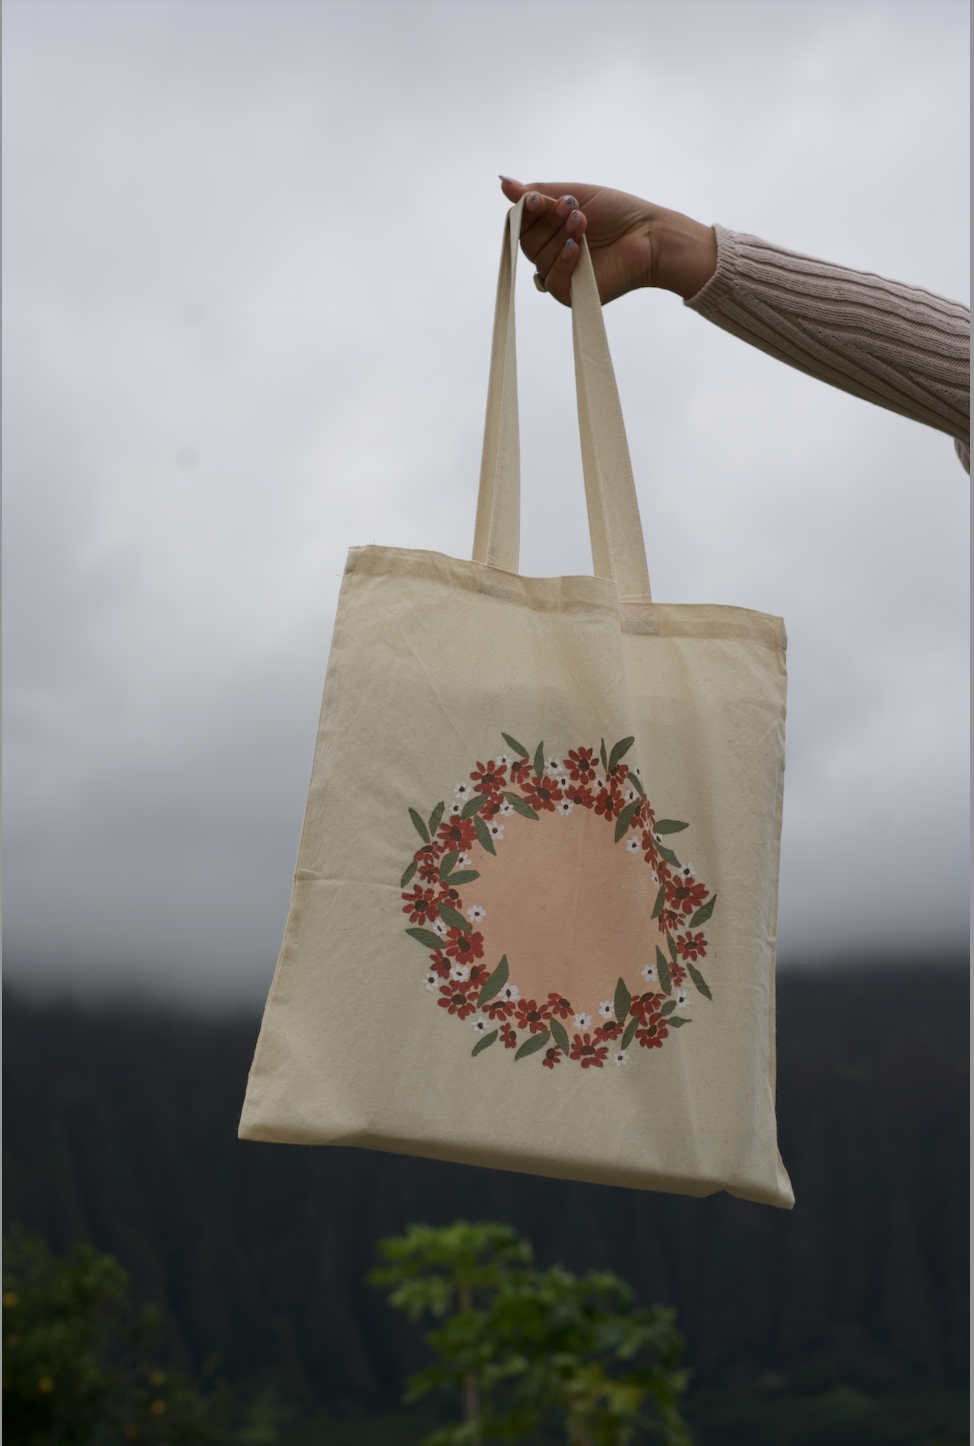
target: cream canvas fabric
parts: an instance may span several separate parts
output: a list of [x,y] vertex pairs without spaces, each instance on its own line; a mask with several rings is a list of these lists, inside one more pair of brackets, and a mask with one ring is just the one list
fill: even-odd
[[573,323],[582,447],[595,576],[534,579],[518,576],[519,474],[513,290],[521,205],[509,214],[501,265],[473,561],[373,545],[351,549],[342,585],[290,913],[249,1079],[240,1130],[242,1138],[304,1144],[355,1145],[560,1177],[703,1196],[723,1188],[740,1197],[790,1208],[794,1196],[775,1144],[774,969],[785,706],[784,628],[780,619],[740,608],[654,604],[622,421],[591,262],[585,246],[573,286]]

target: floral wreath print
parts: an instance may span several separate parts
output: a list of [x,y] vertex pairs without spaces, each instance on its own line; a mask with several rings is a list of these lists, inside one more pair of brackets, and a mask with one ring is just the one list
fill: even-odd
[[[696,962],[707,957],[708,942],[701,928],[711,917],[716,901],[689,863],[681,863],[663,839],[689,827],[684,821],[656,818],[638,771],[622,761],[635,739],[623,738],[610,751],[580,746],[569,750],[564,758],[545,757],[543,741],[533,754],[509,734],[501,733],[512,754],[477,763],[466,781],[455,784],[453,803],[439,802],[427,819],[411,807],[408,813],[422,842],[401,878],[403,910],[410,922],[405,932],[429,954],[424,983],[442,1009],[468,1023],[478,1037],[471,1051],[474,1058],[499,1041],[519,1059],[541,1053],[543,1066],[552,1070],[565,1059],[588,1069],[627,1065],[633,1045],[650,1050],[662,1047],[672,1031],[693,1022],[686,1014],[690,985],[708,1001],[713,996]],[[598,1004],[598,1023],[556,992],[544,1000],[522,999],[505,954],[493,970],[484,961],[483,908],[475,902],[478,854],[496,855],[504,836],[504,819],[515,814],[537,822],[545,811],[569,816],[577,807],[595,811],[628,853],[641,855],[659,886],[653,913],[661,938],[652,961],[645,962],[635,991],[620,977],[612,998]]]

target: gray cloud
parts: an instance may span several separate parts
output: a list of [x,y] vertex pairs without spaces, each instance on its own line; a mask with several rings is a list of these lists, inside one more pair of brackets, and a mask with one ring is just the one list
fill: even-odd
[[[494,174],[604,180],[726,225],[961,299],[968,285],[967,12],[963,3],[560,3],[159,3],[7,2],[5,29],[5,317],[7,953],[14,978],[93,985],[105,979],[232,998],[264,989],[283,925],[337,589],[347,546],[370,541],[470,555],[502,203]],[[966,557],[968,486],[947,438],[840,394],[749,350],[662,295],[637,294],[606,312],[640,492],[655,596],[670,601],[735,603],[785,615],[790,641],[789,753],[781,905],[782,957],[955,948],[967,933]],[[567,314],[535,294],[525,266],[519,297],[526,573],[589,572]]]

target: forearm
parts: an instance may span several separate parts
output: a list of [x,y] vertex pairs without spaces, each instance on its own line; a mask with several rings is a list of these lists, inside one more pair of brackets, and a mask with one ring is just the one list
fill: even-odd
[[969,312],[966,307],[912,287],[789,252],[762,240],[716,227],[717,266],[701,290],[686,297],[686,304],[715,324],[794,367],[853,394],[945,432],[964,445],[969,444]]

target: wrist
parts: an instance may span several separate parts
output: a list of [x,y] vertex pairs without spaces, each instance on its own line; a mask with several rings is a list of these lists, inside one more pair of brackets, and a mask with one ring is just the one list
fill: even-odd
[[717,266],[717,243],[714,228],[706,226],[680,213],[660,210],[654,219],[652,227],[653,275],[650,285],[671,291],[688,300],[703,288],[713,275]]

